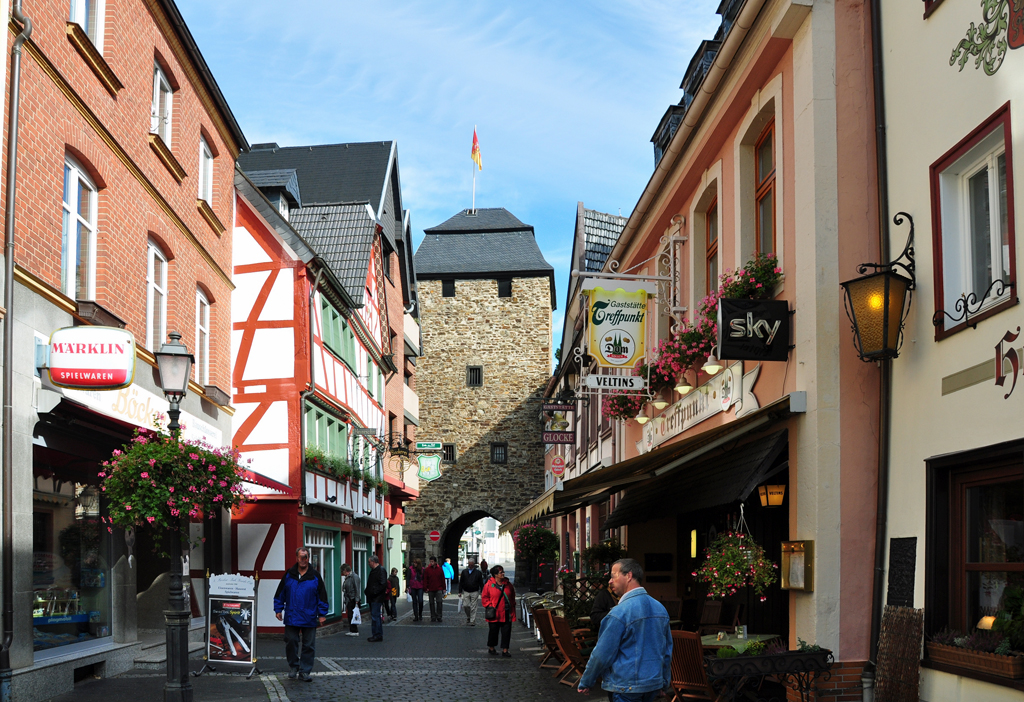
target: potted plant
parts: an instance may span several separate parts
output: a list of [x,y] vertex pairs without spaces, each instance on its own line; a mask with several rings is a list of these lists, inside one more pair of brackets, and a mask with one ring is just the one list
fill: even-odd
[[723,298],[760,299],[770,298],[774,289],[782,279],[782,272],[774,253],[756,255],[741,268],[734,272],[726,271],[720,278],[720,290],[718,296]]
[[582,559],[588,571],[597,571],[606,576],[606,570],[603,566],[608,566],[610,569],[610,564],[625,556],[625,551],[617,541],[613,540],[598,543],[584,549],[582,553]]
[[968,634],[952,629],[946,628],[926,640],[926,651],[930,660],[1013,679],[1024,678],[1024,656],[1013,650],[1011,639],[998,631],[978,629]]
[[765,593],[768,586],[776,582],[778,566],[765,556],[763,548],[754,542],[750,536],[742,531],[728,531],[720,534],[705,550],[705,562],[692,575],[708,586],[708,598],[714,599],[736,594],[743,586],[750,586],[763,602],[767,599]]
[[627,390],[612,390],[605,393],[602,399],[602,416],[608,419],[630,420],[635,418],[640,412],[646,402],[646,397]]
[[517,556],[517,581],[520,571],[518,564],[521,560],[524,564],[525,579],[531,590],[536,586],[537,565],[541,559],[551,560],[557,557],[559,545],[558,536],[550,530],[536,525],[524,525],[515,531],[512,536]]

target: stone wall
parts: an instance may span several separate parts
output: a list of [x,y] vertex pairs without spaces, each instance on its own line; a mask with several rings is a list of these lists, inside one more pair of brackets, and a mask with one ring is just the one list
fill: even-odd
[[[456,443],[457,463],[442,465],[442,477],[429,483],[420,481],[420,497],[408,505],[406,532],[412,557],[424,556],[423,534],[436,529],[442,533],[461,516],[482,511],[501,521],[508,520],[543,491],[543,453],[539,399],[551,373],[551,304],[549,280],[545,278],[514,278],[511,298],[499,298],[496,280],[457,280],[455,298],[443,298],[440,280],[418,281],[424,354],[417,361],[417,388],[420,400],[420,422],[416,440]],[[490,464],[491,442],[508,442],[508,462],[504,465]],[[483,366],[483,387],[467,387],[466,366]],[[430,555],[439,554],[445,540],[436,544],[425,542]]]

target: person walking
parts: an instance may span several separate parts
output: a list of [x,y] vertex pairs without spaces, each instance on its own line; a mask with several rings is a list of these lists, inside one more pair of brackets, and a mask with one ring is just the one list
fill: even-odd
[[408,569],[407,586],[407,591],[411,596],[411,601],[413,612],[413,622],[422,621],[423,605],[423,569],[421,564],[421,560],[417,558]]
[[643,571],[637,560],[626,558],[613,563],[609,584],[619,601],[602,619],[597,643],[591,653],[584,673],[578,682],[578,692],[587,694],[600,677],[602,688],[610,693],[612,702],[652,702],[661,690],[670,685],[672,646],[669,618],[665,607],[649,595],[643,587]]
[[480,595],[484,582],[483,575],[477,567],[475,559],[469,559],[467,567],[462,572],[459,579],[459,594],[463,602],[463,610],[466,616],[468,626],[475,626],[476,611]]
[[451,558],[445,558],[445,562],[442,565],[442,569],[445,579],[446,593],[451,595],[451,588],[454,577],[454,570],[451,562]]
[[423,577],[423,583],[429,599],[431,622],[442,622],[443,597],[445,588],[443,571],[439,566],[437,562],[437,558],[432,556],[429,560],[429,566],[424,570]]
[[401,585],[397,567],[392,567],[389,579],[389,597],[388,602],[390,610],[389,612],[390,620],[393,622],[397,620],[397,600],[400,590]]
[[341,574],[344,578],[343,587],[343,591],[344,609],[347,614],[349,621],[349,631],[346,635],[351,637],[355,637],[359,635],[358,628],[358,624],[353,622],[354,614],[359,605],[359,599],[358,578],[352,571],[351,567],[347,564],[343,564],[341,568]]
[[317,626],[324,624],[329,608],[327,590],[320,573],[309,565],[309,552],[307,548],[301,547],[296,550],[296,562],[281,579],[274,597],[274,609],[277,619],[284,622],[285,628],[286,656],[290,671],[288,675],[289,679],[301,678],[305,682],[313,681],[310,675],[315,659],[315,638]]
[[371,609],[371,635],[368,639],[369,642],[383,642],[382,608],[384,600],[388,596],[388,577],[377,556],[373,555],[369,559],[371,570],[368,575],[366,587],[364,593]]
[[489,654],[496,656],[497,652],[495,648],[499,641],[499,633],[503,657],[512,657],[509,651],[512,623],[516,621],[515,592],[513,585],[505,577],[503,566],[497,565],[491,568],[491,578],[484,587],[481,601],[489,627],[487,645]]

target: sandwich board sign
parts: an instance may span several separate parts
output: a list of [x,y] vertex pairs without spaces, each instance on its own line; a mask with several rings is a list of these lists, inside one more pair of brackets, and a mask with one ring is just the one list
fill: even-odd
[[215,671],[215,664],[250,666],[249,678],[260,671],[257,666],[256,647],[257,591],[258,582],[256,578],[235,574],[212,575],[208,579],[208,591],[206,626],[206,664],[197,676],[209,669]]

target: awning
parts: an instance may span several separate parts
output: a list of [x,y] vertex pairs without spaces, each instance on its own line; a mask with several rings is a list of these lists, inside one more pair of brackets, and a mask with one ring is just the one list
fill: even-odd
[[613,528],[646,521],[652,518],[665,517],[745,500],[765,479],[789,465],[784,453],[788,445],[788,430],[783,429],[769,435],[761,437],[719,455],[692,463],[679,470],[630,488],[604,524],[604,528]]
[[625,489],[632,484],[644,482],[668,473],[719,447],[772,422],[780,421],[791,414],[805,411],[806,395],[802,392],[787,395],[740,418],[606,468],[598,466],[577,478],[565,481],[561,490],[550,489],[502,525],[498,532],[507,533],[526,523],[542,518],[567,514],[583,506],[603,501],[608,495]]
[[291,494],[293,489],[289,486],[281,483],[249,469],[243,470],[243,481],[262,486],[280,493],[287,494]]

